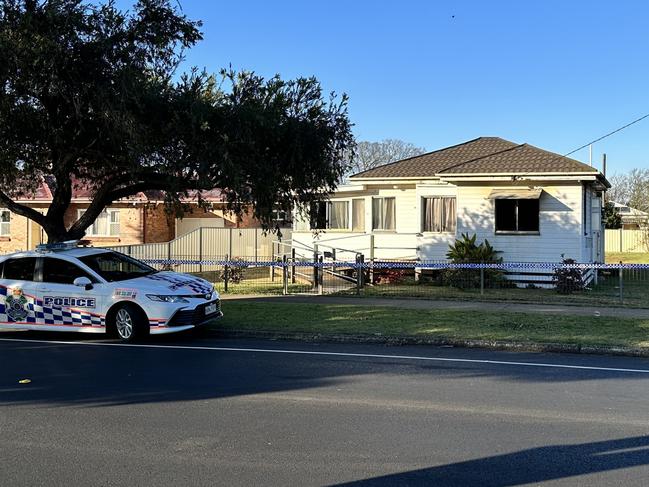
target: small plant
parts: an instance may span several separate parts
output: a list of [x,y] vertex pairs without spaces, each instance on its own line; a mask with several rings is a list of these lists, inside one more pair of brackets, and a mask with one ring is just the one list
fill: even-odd
[[585,288],[581,269],[574,267],[565,267],[567,265],[573,265],[577,263],[574,259],[564,257],[563,253],[562,256],[564,267],[560,267],[555,268],[553,278],[552,280],[556,290],[560,294],[571,294],[575,292],[583,291]]
[[233,265],[225,266],[219,275],[219,279],[224,282],[227,278],[228,282],[238,284],[242,282],[244,278],[244,271],[249,265],[240,258],[236,258],[232,260],[236,263]]
[[[452,263],[459,264],[484,264],[501,263],[503,259],[497,256],[498,252],[491,245],[486,239],[480,245],[476,244],[477,236],[475,235],[462,234],[460,239],[457,239],[454,244],[449,246],[447,257]],[[468,269],[459,268],[444,270],[443,279],[447,285],[461,289],[479,288],[481,284],[481,274],[479,269]],[[496,269],[484,269],[485,284],[491,287],[499,287],[504,279],[503,272]]]
[[389,268],[387,269],[383,269],[376,271],[374,275],[375,283],[380,284],[396,284],[401,283],[411,276],[412,272],[406,269],[393,269]]

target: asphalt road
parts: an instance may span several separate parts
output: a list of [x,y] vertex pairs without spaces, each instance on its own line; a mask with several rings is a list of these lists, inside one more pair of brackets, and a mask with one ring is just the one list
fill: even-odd
[[535,485],[646,485],[649,474],[649,359],[512,353],[427,347],[396,347],[223,340],[187,335],[150,340],[150,346],[121,346],[80,335],[27,333],[0,333],[0,485],[231,485],[390,485],[492,486]]

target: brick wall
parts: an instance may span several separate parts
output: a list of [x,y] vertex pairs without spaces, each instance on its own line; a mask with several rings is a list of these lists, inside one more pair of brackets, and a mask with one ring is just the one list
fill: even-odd
[[[42,230],[40,226],[34,222],[24,217],[12,212],[10,215],[10,235],[6,236],[0,236],[0,254],[12,253],[13,252],[33,249],[37,244],[41,243],[41,236]],[[35,204],[31,206],[40,211],[45,211],[46,205]]]
[[168,215],[164,208],[164,204],[151,204],[146,207],[144,243],[152,243],[165,242],[175,238],[175,230],[174,219],[172,215]]
[[[93,246],[101,247],[102,246],[121,245],[138,244],[142,243],[143,235],[143,210],[142,205],[136,205],[125,203],[118,203],[110,205],[109,209],[119,209],[120,231],[118,236],[86,236],[85,239],[91,241]],[[78,210],[87,208],[89,204],[83,203],[72,203],[65,214],[64,220],[67,227],[71,226],[78,218]]]

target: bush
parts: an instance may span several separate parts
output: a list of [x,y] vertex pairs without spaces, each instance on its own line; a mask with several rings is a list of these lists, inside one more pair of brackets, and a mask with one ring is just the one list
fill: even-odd
[[[575,268],[557,267],[554,271],[553,279],[552,280],[556,290],[560,294],[570,294],[584,290],[585,286],[581,269]],[[564,265],[576,264],[576,260],[569,258],[563,258],[563,254],[562,256]]]
[[244,277],[244,270],[247,268],[248,264],[244,262],[242,258],[236,258],[232,260],[237,263],[224,268],[221,272],[219,278],[221,281],[225,282],[227,276],[228,282],[238,284],[243,281]]
[[396,284],[404,282],[408,277],[412,277],[413,273],[412,269],[395,269],[390,268],[386,269],[374,270],[374,280],[376,284]]
[[[454,244],[449,246],[447,257],[453,263],[460,264],[501,263],[503,259],[497,256],[498,252],[490,244],[487,239],[478,245],[476,244],[477,236],[475,235],[462,234],[460,239],[456,240]],[[481,283],[480,269],[447,269],[443,275],[443,280],[447,285],[461,289],[479,288]],[[504,276],[502,271],[495,269],[484,269],[485,286],[495,287],[499,287],[504,280]]]

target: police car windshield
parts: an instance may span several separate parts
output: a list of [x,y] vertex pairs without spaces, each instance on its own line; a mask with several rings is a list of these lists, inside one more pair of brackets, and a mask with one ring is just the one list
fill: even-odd
[[123,254],[111,251],[109,252],[87,255],[78,259],[107,281],[110,282],[121,281],[149,275],[159,271],[143,263]]

